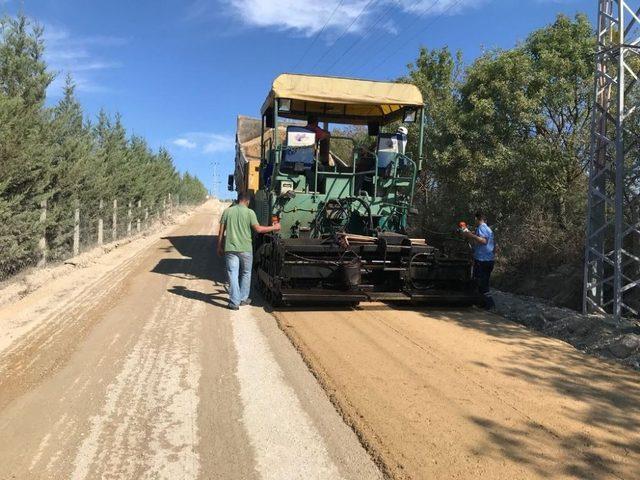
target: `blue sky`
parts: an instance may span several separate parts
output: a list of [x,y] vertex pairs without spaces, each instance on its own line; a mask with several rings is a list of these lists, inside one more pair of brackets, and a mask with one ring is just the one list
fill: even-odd
[[286,71],[352,76],[377,79],[393,79],[406,72],[406,64],[415,58],[419,46],[438,47],[447,45],[453,50],[461,49],[468,63],[484,49],[512,46],[534,29],[550,23],[560,11],[572,16],[580,10],[594,16],[597,0],[328,0],[312,2],[297,0],[111,0],[107,2],[72,0],[0,0],[0,12],[15,13],[18,8],[45,25],[49,65],[62,73],[49,90],[49,102],[57,101],[64,73],[71,72],[78,85],[78,94],[88,115],[94,115],[102,108],[111,113],[120,112],[129,130],[148,139],[153,148],[164,146],[172,153],[179,169],[196,174],[211,189],[213,185],[213,163],[218,163],[219,181],[217,192],[226,195],[224,178],[233,166],[235,121],[237,114],[256,115],[274,77]]

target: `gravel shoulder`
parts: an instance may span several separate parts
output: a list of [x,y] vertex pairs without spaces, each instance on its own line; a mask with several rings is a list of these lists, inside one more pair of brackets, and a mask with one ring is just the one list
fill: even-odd
[[636,370],[640,370],[640,322],[636,319],[623,319],[617,322],[612,315],[598,314],[585,315],[570,309],[558,307],[537,298],[495,291],[496,312],[504,317],[528,328],[565,341],[581,351],[600,358],[611,360]]

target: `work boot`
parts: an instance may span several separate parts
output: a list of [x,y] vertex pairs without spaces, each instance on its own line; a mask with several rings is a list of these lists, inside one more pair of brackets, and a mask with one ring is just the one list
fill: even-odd
[[239,310],[239,306],[231,303],[228,304],[228,309],[231,310],[235,311]]
[[251,298],[247,298],[246,300],[241,301],[240,306],[244,306],[251,305],[252,301]]

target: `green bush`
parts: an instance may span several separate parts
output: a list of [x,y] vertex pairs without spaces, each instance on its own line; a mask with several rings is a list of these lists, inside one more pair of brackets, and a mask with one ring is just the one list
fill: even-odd
[[[428,113],[426,136],[426,164],[418,189],[418,202],[422,215],[415,229],[450,231],[459,220],[472,220],[474,210],[483,209],[495,231],[499,250],[496,281],[500,285],[513,290],[526,283],[528,293],[547,295],[548,275],[561,275],[560,283],[573,293],[579,289],[585,227],[586,169],[588,158],[595,44],[594,33],[586,16],[578,15],[574,20],[560,15],[552,25],[533,32],[524,42],[512,49],[488,51],[465,68],[460,54],[454,55],[446,49],[422,50],[403,81],[415,83],[423,93]],[[579,307],[579,294],[564,296],[561,303]],[[415,126],[411,134],[417,138]]]

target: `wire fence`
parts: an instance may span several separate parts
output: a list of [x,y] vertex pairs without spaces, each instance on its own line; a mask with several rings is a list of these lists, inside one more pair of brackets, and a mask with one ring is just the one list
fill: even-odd
[[180,198],[176,194],[173,198],[170,194],[165,198],[145,204],[142,200],[132,201],[115,199],[104,199],[88,203],[82,203],[68,199],[55,202],[43,201],[40,206],[39,227],[41,234],[38,243],[33,245],[34,251],[19,265],[14,265],[11,272],[0,272],[0,280],[29,266],[41,267],[51,263],[67,261],[76,256],[95,247],[133,236],[148,230],[154,225],[169,217],[180,205]]

